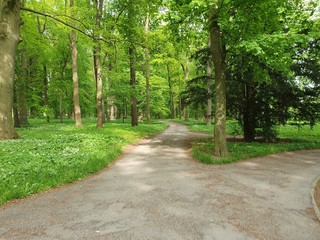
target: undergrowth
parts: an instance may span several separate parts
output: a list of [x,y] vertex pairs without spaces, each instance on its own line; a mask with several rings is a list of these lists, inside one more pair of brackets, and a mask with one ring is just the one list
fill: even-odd
[[97,172],[108,165],[121,154],[122,148],[126,145],[134,142],[141,138],[158,133],[167,127],[161,123],[154,123],[150,125],[142,124],[136,127],[131,127],[130,123],[114,122],[106,123],[103,129],[96,129],[94,120],[84,120],[84,128],[76,128],[73,121],[67,120],[62,124],[55,121],[49,124],[43,120],[31,119],[30,126],[26,128],[18,129],[18,133],[22,139],[16,140],[4,141],[0,141],[0,204],[12,199],[21,198],[25,197],[34,193],[77,180],[82,178],[89,174]]

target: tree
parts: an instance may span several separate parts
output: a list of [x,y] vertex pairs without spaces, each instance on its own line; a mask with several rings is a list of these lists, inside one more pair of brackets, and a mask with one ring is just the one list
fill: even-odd
[[[147,123],[150,124],[150,84],[150,65],[149,60],[150,56],[149,51],[149,47],[147,46],[146,45],[145,49],[146,68],[146,110],[145,110],[147,118]],[[146,13],[144,30],[145,32],[146,44],[147,45],[148,45],[148,41],[149,25],[150,15],[149,10],[149,6],[148,9]]]
[[95,36],[94,57],[95,81],[96,79],[96,90],[97,122],[97,126],[98,128],[102,128],[104,123],[104,107],[103,86],[102,73],[101,52],[101,44],[99,40],[101,27],[102,14],[103,6],[103,0],[95,0],[96,12],[96,23]]
[[[70,43],[72,51],[72,69],[73,89],[73,93],[74,113],[77,127],[82,127],[81,113],[80,102],[79,89],[78,68],[78,63],[77,59],[78,55],[77,42],[77,35],[74,29],[72,29],[70,35]],[[72,12],[74,5],[74,0],[70,0],[70,6]]]
[[134,4],[134,0],[129,0],[128,5],[128,15],[129,27],[128,31],[129,46],[128,50],[129,54],[130,70],[130,81],[131,91],[130,96],[131,118],[131,125],[133,126],[137,126],[138,124],[137,101],[136,96],[135,97],[136,81],[136,70],[135,51],[136,51],[134,43],[134,35],[135,21],[134,17],[135,13]]
[[2,56],[0,58],[0,64],[1,68],[0,73],[0,140],[7,139],[12,139],[18,137],[15,131],[13,126],[12,113],[13,95],[14,77],[14,72],[15,60],[17,51],[17,47],[20,40],[20,26],[22,23],[20,17],[20,0],[14,0],[8,1],[4,0],[0,0],[0,51]]
[[214,134],[214,155],[221,157],[227,156],[226,129],[226,75],[225,71],[226,67],[226,52],[222,37],[222,33],[218,22],[219,14],[220,9],[212,9],[211,16],[210,14],[209,20],[212,57],[214,65],[215,77],[215,90],[216,98]]

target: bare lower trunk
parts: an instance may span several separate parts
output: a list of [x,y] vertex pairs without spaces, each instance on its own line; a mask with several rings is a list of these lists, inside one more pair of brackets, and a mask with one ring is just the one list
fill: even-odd
[[[78,70],[77,55],[78,57],[77,42],[77,35],[75,31],[76,30],[72,30],[70,36],[70,41],[72,53],[72,69],[73,89],[73,95],[74,111],[74,115],[77,127],[82,127],[81,111],[80,104],[79,87]],[[74,8],[74,0],[70,0],[70,8]]]
[[48,91],[48,87],[47,72],[47,68],[45,64],[43,67],[43,72],[44,76],[43,81],[43,87],[44,103],[46,119],[48,123],[50,122],[49,109]]
[[[189,68],[188,64],[189,66],[188,60],[185,66],[182,63],[181,65],[184,75],[184,80],[186,84],[189,80]],[[187,106],[189,105],[185,106],[184,113],[184,117],[187,122],[189,119],[189,106]]]
[[212,119],[212,84],[212,71],[210,61],[207,61],[207,98],[206,115],[206,124],[207,126],[211,125]]
[[[103,118],[104,111],[103,104],[103,91],[102,72],[101,66],[100,51],[100,46],[96,47],[96,54],[95,59],[96,64],[95,68],[96,74],[96,98],[97,118],[97,128],[102,128],[104,123]],[[98,45],[100,44],[98,43],[97,43]]]
[[73,30],[72,30],[71,34],[71,38],[72,58],[72,62],[73,82],[73,93],[74,113],[77,127],[82,127],[81,110],[80,105],[79,86],[78,73],[77,54],[76,36],[76,32]]
[[[95,42],[94,57],[95,61],[94,62],[95,68],[96,88],[96,97],[97,117],[97,128],[102,128],[104,123],[104,108],[103,87],[102,75],[101,58],[101,47],[98,39]],[[97,10],[96,17],[96,26],[99,30],[101,27],[101,23],[103,4],[103,0],[99,0],[97,1],[96,12]]]
[[[150,74],[149,57],[149,48],[147,47],[145,48],[146,66],[146,110],[147,124],[150,124],[150,103]],[[147,13],[145,21],[145,28],[146,40],[148,40],[148,36],[147,36],[149,29],[149,13]]]
[[[130,85],[131,91],[130,95],[131,115],[131,125],[137,127],[138,123],[137,100],[136,99],[135,93],[136,83],[136,74],[135,51],[135,47],[133,43],[130,43],[128,51],[129,52],[130,70]],[[129,24],[128,35],[129,41],[133,41],[135,33],[134,31],[135,25],[136,27],[135,20],[135,11],[134,2],[133,0],[129,0],[128,3],[128,18]]]
[[132,126],[136,126],[138,125],[137,106],[137,101],[135,95],[136,76],[135,67],[135,59],[133,46],[132,45],[129,49],[130,65],[130,78],[131,94],[130,98],[131,112],[131,124]]
[[15,59],[17,50],[17,46],[19,42],[20,38],[19,32],[21,23],[20,16],[20,1],[18,0],[4,1],[6,0],[0,0],[0,54],[1,52],[0,61],[0,129],[0,140],[9,139],[13,139],[17,137],[16,133],[13,126],[12,112],[13,102],[13,87],[15,64]]
[[218,157],[222,157],[227,156],[226,127],[226,101],[225,68],[225,53],[223,47],[221,33],[217,20],[214,16],[210,19],[211,23],[210,35],[211,43],[211,48],[212,54],[215,70],[215,86],[216,102],[215,115],[214,138],[214,144],[215,148],[214,151],[214,155]]
[[28,120],[27,113],[28,115],[27,106],[27,99],[26,95],[27,91],[28,73],[28,62],[27,57],[26,50],[24,47],[21,52],[21,61],[22,75],[21,73],[18,80],[17,101],[17,105],[19,116],[19,120],[21,125],[28,125]]
[[21,128],[21,126],[20,122],[18,109],[17,104],[18,106],[17,99],[17,90],[15,85],[14,85],[13,102],[13,110],[14,124],[14,128]]
[[170,117],[171,119],[175,119],[175,113],[174,96],[173,87],[171,77],[171,73],[169,65],[167,64],[168,83],[169,89],[169,97],[170,113]]
[[64,122],[63,121],[63,97],[62,90],[61,90],[59,102],[59,115],[60,123]]

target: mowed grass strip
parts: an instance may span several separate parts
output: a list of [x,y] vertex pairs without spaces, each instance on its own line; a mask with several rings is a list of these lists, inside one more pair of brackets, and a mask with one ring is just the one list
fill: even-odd
[[30,127],[26,128],[18,129],[18,133],[22,139],[16,140],[4,141],[0,141],[0,204],[13,199],[23,198],[37,192],[75,181],[98,171],[107,166],[120,155],[123,147],[140,139],[160,132],[166,128],[165,124],[155,122],[150,125],[141,124],[137,127],[131,127],[130,123],[114,122],[106,123],[103,129],[96,129],[96,123],[92,120],[84,120],[84,128],[76,128],[73,121],[67,120],[62,124],[55,121],[51,123],[45,123],[45,120],[38,120],[30,119]]
[[212,134],[212,137],[203,138],[192,141],[192,153],[193,157],[204,163],[211,164],[223,164],[271,154],[298,150],[313,149],[320,149],[320,125],[318,124],[312,129],[307,125],[298,127],[292,125],[280,126],[276,127],[279,134],[277,141],[273,143],[265,143],[260,141],[250,142],[245,142],[240,139],[238,134],[241,134],[241,129],[238,125],[237,122],[232,120],[227,122],[227,132],[229,136],[227,146],[229,154],[228,157],[218,158],[213,155],[214,148],[213,133],[213,126],[206,126],[205,123],[197,121],[191,121],[187,122],[188,128],[192,131]]

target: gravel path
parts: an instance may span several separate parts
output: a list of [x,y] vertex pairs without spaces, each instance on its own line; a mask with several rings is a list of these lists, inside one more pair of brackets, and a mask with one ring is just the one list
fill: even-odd
[[192,240],[201,239],[225,240],[242,239],[299,240],[303,239],[320,240],[320,225],[313,213],[309,192],[311,184],[320,174],[320,150],[315,150],[273,155],[221,166],[204,165],[191,159],[187,151],[185,142],[190,135],[185,126],[171,122],[169,129],[152,139],[144,141],[110,167],[100,173],[85,180],[41,194],[35,195],[27,199],[3,206],[0,210],[0,240],[27,239],[55,239],[135,239],[139,240],[148,239]]

